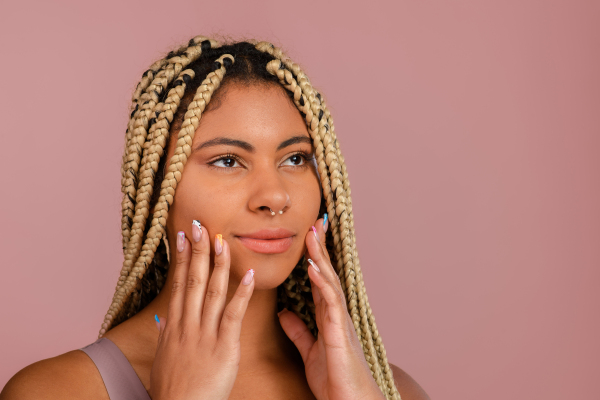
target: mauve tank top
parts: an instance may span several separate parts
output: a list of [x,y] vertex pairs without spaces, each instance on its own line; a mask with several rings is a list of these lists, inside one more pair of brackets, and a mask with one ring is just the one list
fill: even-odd
[[100,373],[108,393],[110,400],[151,400],[151,399],[130,363],[122,352],[113,342],[106,338],[100,338],[95,342],[80,349],[83,351],[92,359]]

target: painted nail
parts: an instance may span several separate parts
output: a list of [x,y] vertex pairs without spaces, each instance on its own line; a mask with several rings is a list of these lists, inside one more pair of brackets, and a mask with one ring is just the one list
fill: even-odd
[[194,242],[196,242],[196,243],[200,241],[202,233],[202,228],[199,220],[193,220],[192,227],[192,231]]
[[253,269],[249,269],[243,278],[242,283],[244,285],[248,285],[252,282],[255,271]]
[[314,234],[317,241],[321,241],[320,240],[317,233],[316,229],[313,225],[312,228]]
[[157,315],[155,313],[155,319],[156,325],[158,330],[160,331],[160,321]]
[[307,260],[314,269],[318,272],[320,272],[320,270],[316,264],[317,263],[315,263],[310,259]]
[[324,232],[327,232],[328,226],[328,215],[326,212],[324,215],[324,219],[323,226]]
[[183,231],[179,231],[177,235],[177,246],[178,252],[182,252],[184,250],[185,244],[185,234]]
[[223,241],[222,236],[221,234],[217,234],[215,237],[215,251],[216,255],[220,255],[223,249]]

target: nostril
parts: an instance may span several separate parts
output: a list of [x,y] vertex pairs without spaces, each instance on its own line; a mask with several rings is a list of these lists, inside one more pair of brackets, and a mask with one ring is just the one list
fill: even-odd
[[262,211],[268,211],[271,215],[275,215],[275,212],[270,208],[266,206],[262,206],[258,208]]

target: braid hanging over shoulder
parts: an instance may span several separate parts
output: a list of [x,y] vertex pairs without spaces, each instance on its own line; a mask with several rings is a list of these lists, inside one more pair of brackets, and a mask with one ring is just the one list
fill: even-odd
[[[344,160],[339,147],[332,118],[323,96],[312,85],[303,71],[278,48],[267,42],[241,42],[224,45],[202,36],[195,36],[184,46],[151,65],[144,73],[133,94],[122,165],[122,236],[124,260],[113,298],[103,322],[98,337],[102,337],[107,331],[136,314],[154,299],[164,284],[168,270],[167,250],[162,239],[166,237],[166,223],[177,185],[181,178],[199,122],[212,96],[225,79],[274,82],[284,87],[306,122],[313,144],[323,195],[321,211],[328,211],[331,227],[326,234],[326,243],[346,297],[347,307],[372,375],[387,399],[400,399],[367,296],[356,247],[350,186]],[[306,261],[303,257],[283,284],[278,288],[278,308],[295,312],[315,335],[318,331]],[[175,153],[170,160],[166,160],[168,142],[175,132],[170,132],[177,115],[182,115],[185,110],[176,139]],[[186,109],[177,110],[193,94]]]

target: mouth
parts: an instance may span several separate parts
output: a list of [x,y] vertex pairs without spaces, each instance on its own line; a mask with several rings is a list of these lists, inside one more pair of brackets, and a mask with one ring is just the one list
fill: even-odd
[[249,249],[255,252],[265,254],[272,254],[283,253],[289,249],[293,241],[294,233],[290,231],[281,228],[272,230],[266,229],[251,233],[234,236]]

